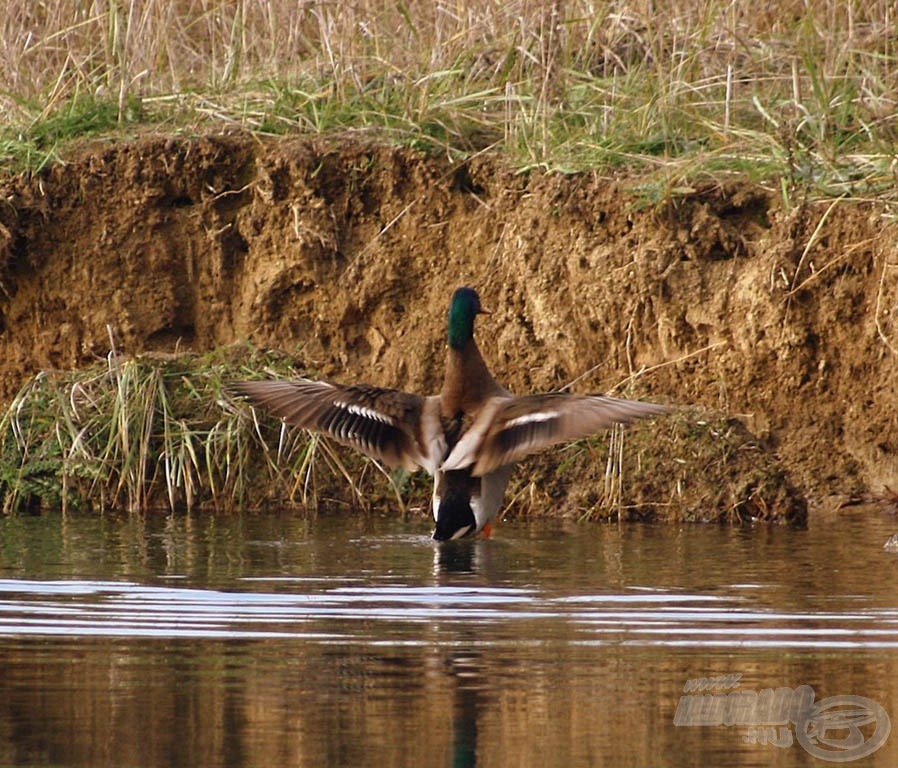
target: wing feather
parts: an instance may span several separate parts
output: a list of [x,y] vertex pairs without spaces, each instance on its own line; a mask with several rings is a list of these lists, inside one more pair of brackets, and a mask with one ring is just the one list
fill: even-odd
[[601,395],[577,395],[562,393],[546,394],[492,399],[485,404],[467,431],[452,450],[441,469],[458,469],[471,465],[474,476],[484,476],[501,467],[555,444],[585,437],[617,424],[627,424],[637,419],[650,417],[668,411],[667,407],[652,403],[622,399]]
[[434,451],[445,451],[445,445],[440,446],[439,435],[433,434],[435,399],[390,389],[359,385],[348,386],[302,379],[286,380],[244,381],[232,383],[231,389],[266,411],[291,425],[324,434],[338,442],[356,449],[391,466],[401,466],[411,471],[421,467],[433,472],[443,457],[432,455]]

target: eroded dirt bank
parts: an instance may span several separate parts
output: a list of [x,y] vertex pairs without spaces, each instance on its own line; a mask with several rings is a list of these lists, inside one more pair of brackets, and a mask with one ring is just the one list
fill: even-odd
[[[518,392],[558,388],[576,379],[577,391],[608,390],[633,376],[628,394],[699,406],[712,415],[734,418],[757,438],[751,449],[778,468],[811,501],[898,489],[898,223],[875,203],[841,201],[783,209],[781,198],[746,184],[713,185],[660,207],[644,206],[624,181],[592,175],[518,174],[488,156],[460,165],[414,152],[336,140],[260,140],[246,135],[192,139],[147,139],[89,148],[68,165],[5,181],[0,189],[0,397],[7,400],[29,375],[41,369],[74,367],[107,354],[110,327],[122,351],[207,349],[244,339],[296,355],[299,365],[323,376],[430,392],[442,377],[444,311],[449,292],[459,284],[475,285],[494,314],[479,325],[481,345],[499,380]],[[704,472],[700,461],[688,468],[694,478]]]

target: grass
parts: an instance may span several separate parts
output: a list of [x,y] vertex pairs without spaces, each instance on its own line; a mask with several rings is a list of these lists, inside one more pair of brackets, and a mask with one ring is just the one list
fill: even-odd
[[[429,516],[430,478],[423,473],[388,472],[377,463],[302,430],[291,430],[229,395],[228,382],[259,376],[269,378],[295,375],[291,359],[240,345],[205,354],[120,356],[113,350],[105,360],[83,370],[42,372],[28,381],[0,416],[0,514],[36,513],[46,509],[141,512],[152,509],[238,511],[272,507],[314,511],[330,503],[368,512],[379,507],[409,511],[408,500],[417,501],[421,515]],[[803,522],[805,507],[776,464],[738,425],[723,421],[703,422],[683,414],[574,443],[529,459],[513,474],[504,508],[518,516],[553,514],[585,519],[744,520],[758,518]]]
[[548,510],[582,520],[619,520],[709,522],[746,522],[759,520],[804,525],[807,518],[807,505],[803,495],[789,481],[780,462],[736,421],[706,414],[683,412],[667,415],[648,424],[613,429],[606,434],[582,440],[528,459],[513,477],[508,495],[521,515]]
[[895,196],[898,126],[898,40],[894,33],[897,12],[890,0],[736,3],[731,0],[629,2],[460,0],[338,3],[247,0],[193,3],[162,0],[40,3],[11,0],[0,26],[0,156],[7,169],[39,168],[62,157],[73,138],[123,130],[200,131],[229,124],[265,134],[361,131],[386,140],[462,155],[496,147],[521,168],[625,170],[640,177],[649,194],[670,195],[735,174],[784,187],[784,195],[799,187],[819,196]]
[[341,501],[364,507],[400,490],[395,479],[386,473],[376,474],[377,465],[336,451],[328,442],[301,431],[289,431],[227,395],[227,382],[259,375],[282,376],[292,374],[290,360],[241,347],[203,355],[121,357],[112,352],[106,361],[80,371],[39,373],[24,386],[0,417],[0,509],[4,514],[48,508],[140,511],[153,508],[235,510],[274,504],[315,508],[330,495]]

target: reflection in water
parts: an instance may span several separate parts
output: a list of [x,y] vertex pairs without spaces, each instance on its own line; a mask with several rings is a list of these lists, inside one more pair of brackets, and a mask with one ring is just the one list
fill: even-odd
[[[477,724],[480,717],[480,700],[482,683],[480,679],[480,653],[464,652],[450,652],[446,664],[448,674],[453,683],[453,697],[451,720],[452,744],[451,768],[471,768],[477,764]],[[465,539],[445,542],[434,547],[434,571],[439,583],[451,583],[453,576],[477,573],[483,566],[484,548],[491,544],[483,539]],[[468,638],[471,646],[475,646],[475,638]]]
[[[866,696],[898,722],[898,606],[894,588],[898,559],[881,549],[893,521],[853,516],[807,530],[640,526],[575,528],[503,526],[499,538],[434,545],[424,533],[399,522],[354,518],[196,517],[50,518],[0,519],[0,765],[13,765],[441,765],[585,766],[598,764],[731,765],[807,765],[813,759],[795,739],[789,748],[762,742],[740,726],[673,725],[686,681],[738,673],[740,691],[811,685],[819,699],[841,695]],[[894,766],[898,752],[891,739],[861,764]]]
[[439,545],[435,545],[434,552],[435,570],[436,574],[466,574],[475,573],[477,569],[477,556],[482,554],[482,545],[486,543],[483,539],[477,540],[468,539],[459,541],[450,541]]
[[454,690],[452,716],[452,767],[457,768],[470,768],[476,765],[477,745],[477,723],[481,716],[480,698],[482,684],[479,673],[479,654],[470,654],[452,653],[448,661],[449,673],[454,681]]

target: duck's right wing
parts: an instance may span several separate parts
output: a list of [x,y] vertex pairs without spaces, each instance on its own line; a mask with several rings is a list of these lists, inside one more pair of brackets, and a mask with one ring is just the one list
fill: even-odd
[[421,467],[434,475],[445,454],[446,445],[439,417],[439,398],[416,395],[397,390],[361,385],[343,385],[300,379],[280,380],[241,381],[230,384],[230,389],[288,424],[324,434],[335,440],[394,467],[401,466],[411,471]]

